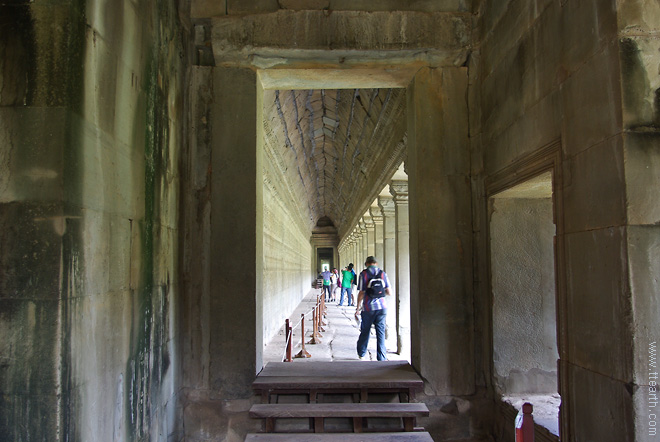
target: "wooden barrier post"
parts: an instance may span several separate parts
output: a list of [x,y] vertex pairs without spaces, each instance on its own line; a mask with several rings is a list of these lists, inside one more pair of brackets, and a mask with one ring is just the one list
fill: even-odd
[[318,344],[321,342],[319,338],[318,340],[317,323],[316,312],[316,308],[314,308],[313,311],[313,319],[312,336],[310,342],[309,340],[309,344]]
[[284,362],[292,362],[292,330],[290,326],[290,320],[287,318],[285,322],[285,333],[287,345],[286,348],[286,357]]
[[515,420],[515,442],[534,442],[534,422],[532,414],[533,410],[533,407],[531,403],[524,403]]
[[323,323],[323,313],[321,307],[321,303],[320,298],[317,298],[317,303],[315,307],[315,308],[317,312],[316,316],[317,324],[317,334],[319,337],[323,337],[322,336],[321,332],[325,332],[325,329],[322,327]]
[[322,327],[323,321],[323,312],[321,312],[321,305],[320,303],[316,305],[316,320],[318,321],[318,325],[316,327],[316,334],[320,337],[324,336],[320,333],[325,331],[326,330]]
[[322,319],[325,318],[327,315],[327,310],[324,297],[322,297],[321,300],[321,306],[322,316],[321,314],[322,320],[322,326],[327,325],[327,323]]
[[304,314],[301,314],[301,334],[303,338],[302,341],[302,347],[301,351],[294,356],[296,358],[311,358],[311,354],[306,351],[305,346],[305,318]]

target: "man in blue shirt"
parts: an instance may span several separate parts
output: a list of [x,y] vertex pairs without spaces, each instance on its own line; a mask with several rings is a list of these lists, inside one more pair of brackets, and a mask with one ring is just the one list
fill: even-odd
[[385,272],[378,268],[377,260],[373,256],[369,256],[365,263],[366,269],[361,272],[357,282],[358,296],[355,315],[357,317],[361,310],[361,328],[360,335],[357,342],[357,352],[360,359],[364,358],[366,354],[371,326],[374,325],[376,331],[377,343],[377,359],[380,361],[386,361],[385,329],[386,313],[386,305],[385,296],[390,295],[390,284],[387,276]]
[[329,268],[324,268],[323,272],[321,274],[323,280],[322,293],[325,297],[325,300],[328,301],[330,300],[330,296],[331,278],[332,273],[327,269]]

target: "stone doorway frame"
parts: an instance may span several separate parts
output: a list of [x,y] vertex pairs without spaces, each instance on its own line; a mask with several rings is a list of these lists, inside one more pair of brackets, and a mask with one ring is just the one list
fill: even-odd
[[[296,81],[294,88],[330,87],[317,73],[330,74],[343,81],[343,87],[393,87],[406,89],[407,97],[411,264],[411,363],[425,376],[429,394],[462,396],[475,394],[475,370],[472,274],[472,198],[469,175],[468,67],[451,65],[433,67],[403,62],[396,68],[375,65],[367,69],[363,67],[290,67],[268,70],[229,66],[215,66],[210,72],[213,94],[212,139],[211,250],[211,267],[218,269],[211,274],[210,313],[214,318],[207,338],[210,343],[209,366],[210,385],[228,399],[245,398],[251,395],[250,384],[263,365],[263,200],[260,171],[263,159],[263,132],[260,128],[263,117],[263,91],[270,88],[287,88],[287,82]],[[234,287],[229,297],[224,289],[237,273],[245,275],[244,284]],[[382,182],[374,184],[373,198],[366,198],[365,210],[390,177],[383,171]],[[264,84],[264,74],[276,74],[276,81]],[[221,338],[230,332],[241,340],[228,341]],[[444,278],[436,278],[437,268],[443,268]],[[244,194],[239,198],[233,190],[238,185]],[[421,352],[428,345],[437,350]]]
[[[565,239],[563,198],[564,176],[562,162],[563,155],[561,140],[558,139],[520,158],[511,164],[485,177],[484,182],[483,213],[488,214],[488,200],[494,195],[517,185],[548,171],[552,173],[552,187],[553,221],[556,227],[554,246],[557,342],[559,356],[558,365],[558,388],[561,399],[559,425],[561,440],[570,440],[571,431],[568,418],[570,406],[569,383],[567,366],[569,359],[567,320],[567,307]],[[488,304],[487,311],[489,345],[488,350],[489,368],[490,372],[488,383],[492,389],[492,377],[494,372],[493,353],[493,301],[490,240],[490,216],[484,216],[483,227],[486,237],[487,275]]]

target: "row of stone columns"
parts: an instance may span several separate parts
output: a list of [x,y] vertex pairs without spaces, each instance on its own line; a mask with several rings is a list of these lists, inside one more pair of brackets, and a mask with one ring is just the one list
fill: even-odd
[[392,296],[388,300],[387,331],[387,343],[388,351],[394,351],[410,360],[410,280],[408,182],[404,180],[392,180],[389,185],[390,195],[380,195],[368,211],[358,221],[349,234],[344,237],[339,246],[340,263],[342,267],[354,262],[357,275],[362,270],[367,256],[375,256],[390,280]]

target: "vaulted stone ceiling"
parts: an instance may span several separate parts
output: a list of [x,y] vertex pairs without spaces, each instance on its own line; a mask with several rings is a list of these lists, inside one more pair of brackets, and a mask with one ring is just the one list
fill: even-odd
[[341,236],[365,210],[397,168],[405,156],[406,102],[405,89],[342,89],[338,90],[294,90],[264,91],[264,122],[266,153],[277,165],[284,177],[292,197],[298,205],[300,214],[310,231],[323,216],[331,219]]

